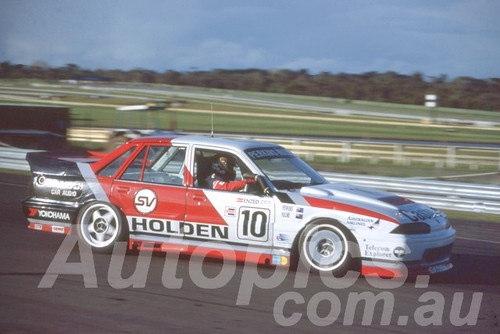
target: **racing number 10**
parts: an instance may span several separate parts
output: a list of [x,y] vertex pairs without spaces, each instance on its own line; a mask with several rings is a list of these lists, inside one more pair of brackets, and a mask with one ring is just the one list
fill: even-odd
[[241,208],[238,221],[238,237],[241,239],[245,239],[259,241],[264,241],[264,242],[268,240],[268,230],[269,214],[269,210],[256,209],[252,208]]

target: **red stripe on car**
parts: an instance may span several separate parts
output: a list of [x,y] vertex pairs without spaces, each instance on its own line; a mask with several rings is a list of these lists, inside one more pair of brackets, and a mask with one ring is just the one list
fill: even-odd
[[303,197],[310,205],[314,207],[348,212],[363,215],[381,219],[392,222],[399,225],[399,222],[393,218],[373,211],[355,206],[342,203],[310,197]]

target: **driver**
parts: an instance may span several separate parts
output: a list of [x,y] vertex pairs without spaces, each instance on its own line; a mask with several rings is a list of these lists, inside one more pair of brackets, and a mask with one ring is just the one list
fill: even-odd
[[213,174],[207,178],[207,182],[208,186],[212,189],[219,190],[238,191],[244,188],[248,184],[255,182],[255,177],[238,181],[234,181],[236,174],[234,170],[235,162],[234,158],[227,156],[222,155],[217,158],[215,163],[213,163],[212,168]]

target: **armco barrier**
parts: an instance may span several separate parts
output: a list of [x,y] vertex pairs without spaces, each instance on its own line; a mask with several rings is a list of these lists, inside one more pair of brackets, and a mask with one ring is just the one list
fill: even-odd
[[372,188],[390,192],[436,208],[448,210],[486,213],[495,214],[500,214],[500,186],[494,185],[485,185],[455,182],[451,182],[402,178],[333,173],[332,173],[321,173],[329,182],[343,182]]
[[[391,192],[440,209],[495,214],[500,214],[500,186],[426,180],[402,178],[333,173],[321,173],[329,182],[343,182]],[[24,171],[29,171],[29,165],[25,159],[27,152],[33,152],[34,150],[19,149],[2,147],[0,150],[0,169],[4,169]]]
[[26,154],[30,152],[37,152],[37,150],[28,149],[24,149],[5,147],[0,147],[0,169],[5,169],[23,171],[28,171],[30,170],[28,162],[26,160]]
[[[224,133],[223,137],[243,138],[276,143],[281,145],[307,160],[311,160],[317,157],[338,161],[342,163],[347,163],[353,161],[363,161],[368,163],[389,162],[396,166],[408,166],[414,164],[420,164],[431,165],[437,168],[443,168],[467,167],[471,170],[476,170],[483,167],[500,172],[500,145],[444,143],[404,142],[377,140],[327,138],[310,138],[302,137],[230,134]],[[68,129],[68,141],[103,143],[108,141],[111,133],[128,132],[124,129],[76,127]],[[147,133],[153,130],[136,130],[137,133]],[[182,132],[186,134],[196,134],[194,133]]]

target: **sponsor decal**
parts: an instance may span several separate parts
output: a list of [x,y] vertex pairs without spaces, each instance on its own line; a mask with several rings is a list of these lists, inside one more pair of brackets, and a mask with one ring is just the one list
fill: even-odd
[[236,208],[234,207],[226,207],[224,212],[226,212],[223,214],[227,217],[235,217],[236,215]]
[[393,254],[393,253],[389,247],[372,245],[371,244],[367,244],[366,246],[365,244],[364,255],[365,257],[376,258],[392,258]]
[[355,226],[360,226],[365,227],[374,222],[374,218],[365,217],[359,216],[349,216],[346,221],[347,224]]
[[402,247],[396,247],[393,252],[394,256],[398,257],[396,258],[400,258],[404,257],[405,253],[406,253],[404,248]]
[[70,215],[68,212],[64,212],[49,210],[41,209],[29,208],[29,213],[27,214],[31,217],[33,217],[44,218],[54,220],[61,220],[70,221],[71,219]]
[[75,198],[80,196],[83,188],[83,183],[75,181],[64,181],[56,179],[45,178],[44,176],[41,176],[37,179],[37,183],[41,186],[45,186],[50,188],[50,194],[53,196],[57,196],[71,198]]
[[273,255],[272,258],[272,264],[275,265],[287,265],[288,263],[288,261],[287,257],[278,255]]
[[52,226],[52,232],[56,233],[60,233],[64,234],[64,227],[58,226]]
[[38,212],[38,216],[42,218],[56,219],[59,220],[65,220],[69,221],[70,220],[70,216],[69,213],[65,212],[60,212],[45,210],[39,210]]
[[79,192],[78,192],[74,190],[67,190],[55,189],[51,189],[51,195],[58,196],[75,198],[79,196]]
[[288,235],[280,233],[280,234],[277,235],[276,240],[279,241],[288,241],[289,239]]
[[[293,218],[294,210],[294,206],[287,205],[283,205],[282,208],[282,217],[285,218]],[[300,207],[297,207],[295,210],[295,219],[303,219],[304,208]]]
[[42,230],[43,228],[44,227],[40,224],[34,224],[34,229],[37,230]]
[[300,207],[296,208],[296,214],[295,218],[298,219],[303,219],[304,208]]
[[281,214],[283,218],[291,218],[291,213],[293,212],[294,206],[286,205],[282,205],[282,212]]
[[29,212],[28,214],[30,217],[34,217],[38,212],[38,209],[34,208],[28,208]]
[[270,205],[272,204],[272,200],[265,199],[247,198],[237,198],[236,201],[238,203],[246,204],[261,205]]
[[283,157],[287,157],[291,156],[290,152],[283,148],[271,148],[269,149],[262,149],[248,150],[247,153],[252,159],[265,159]]
[[188,236],[195,237],[228,240],[228,227],[226,226],[207,224],[193,223],[173,221],[161,219],[153,219],[141,217],[129,217],[129,222],[130,232],[141,232],[173,236]]
[[371,217],[355,216],[349,216],[346,221],[346,223],[353,226],[366,227],[371,230],[372,230],[380,226],[380,219],[370,218]]
[[65,181],[56,179],[46,178],[42,176],[38,178],[37,183],[41,185],[44,185],[51,188],[54,188],[62,190],[71,190],[78,191],[83,189],[83,185],[82,182],[74,181]]
[[136,194],[134,200],[134,205],[137,211],[141,213],[146,214],[153,212],[156,208],[157,204],[157,197],[155,192],[149,189],[140,189]]
[[379,219],[373,223],[373,224],[367,227],[371,230],[378,228],[380,225],[380,219]]

